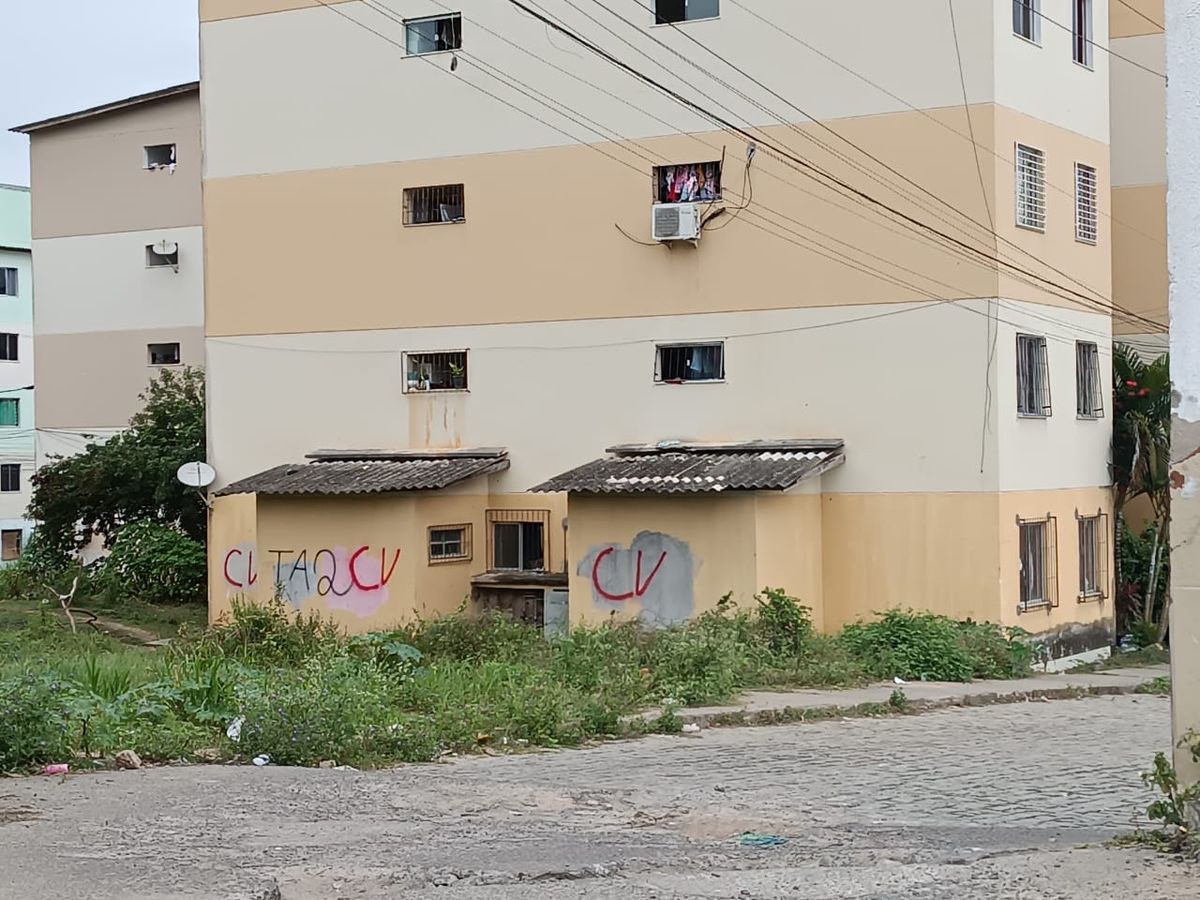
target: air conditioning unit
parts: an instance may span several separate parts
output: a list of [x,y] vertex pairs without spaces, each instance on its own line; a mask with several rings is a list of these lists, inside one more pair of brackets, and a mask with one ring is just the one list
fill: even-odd
[[700,237],[701,228],[699,204],[692,203],[667,204],[663,203],[652,206],[652,234],[655,241],[696,240]]

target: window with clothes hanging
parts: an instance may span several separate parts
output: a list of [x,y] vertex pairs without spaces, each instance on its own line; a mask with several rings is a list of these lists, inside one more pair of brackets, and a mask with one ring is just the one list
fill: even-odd
[[1080,602],[1104,599],[1107,593],[1108,575],[1108,516],[1098,511],[1095,515],[1083,516],[1077,514],[1079,565],[1079,589],[1078,598]]
[[1103,398],[1098,345],[1091,342],[1076,342],[1077,415],[1081,418],[1095,419],[1102,418],[1104,414]]
[[159,145],[152,145],[144,147],[144,168],[154,170],[170,167],[176,165],[176,144],[161,144]]
[[1080,163],[1075,163],[1076,202],[1076,240],[1083,243],[1096,244],[1098,235],[1098,207],[1097,170],[1093,167]]
[[1020,416],[1045,418],[1052,414],[1047,343],[1045,337],[1025,334],[1017,334],[1017,377],[1018,411]]
[[657,24],[665,24],[719,17],[720,0],[655,0],[655,20]]
[[445,185],[417,187],[405,189],[403,197],[403,220],[405,225],[420,225],[465,222],[464,184],[450,184]]
[[1041,39],[1041,0],[1013,0],[1013,34],[1040,45]]
[[17,296],[18,273],[18,269],[11,267],[0,267],[0,296]]
[[1093,0],[1072,0],[1073,14],[1072,38],[1074,62],[1091,69],[1093,65]]
[[1045,172],[1045,155],[1043,151],[1023,144],[1017,144],[1015,161],[1016,223],[1019,227],[1044,232],[1046,217]]
[[19,492],[21,489],[21,465],[17,463],[0,464],[0,492],[8,493]]
[[0,427],[15,427],[20,425],[20,398],[0,398]]
[[1019,535],[1019,611],[1025,611],[1039,607],[1058,607],[1057,584],[1057,522],[1054,516],[1048,515],[1042,518],[1017,520]]
[[449,14],[406,20],[404,24],[406,36],[406,51],[408,55],[413,56],[461,49],[462,43],[462,18],[460,13]]
[[653,171],[653,196],[656,203],[708,202],[721,200],[721,163],[717,161],[660,166],[655,167]]
[[656,349],[655,382],[669,384],[722,381],[725,377],[722,341],[709,343],[660,345]]

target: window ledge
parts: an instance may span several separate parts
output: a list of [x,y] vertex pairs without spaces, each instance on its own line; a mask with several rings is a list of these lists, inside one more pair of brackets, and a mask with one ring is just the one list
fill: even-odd
[[1046,421],[1052,418],[1052,414],[1046,413],[1041,414],[1037,413],[1027,413],[1017,412],[1017,418],[1021,420],[1038,421]]
[[1095,69],[1094,64],[1090,64],[1082,62],[1078,60],[1073,60],[1074,65],[1089,72],[1095,73]]
[[1028,225],[1017,222],[1015,226],[1016,227],[1021,230],[1039,234],[1046,234],[1045,224],[1039,227],[1037,226]]
[[1102,602],[1106,599],[1106,595],[1102,592],[1095,593],[1082,594],[1077,597],[1077,602],[1081,604],[1093,602]]
[[454,557],[443,557],[429,558],[428,563],[431,566],[440,566],[444,565],[469,563],[473,560],[471,556],[458,556]]
[[466,394],[471,392],[468,388],[406,388],[404,390],[405,395],[446,394]]
[[665,386],[672,387],[692,385],[706,385],[725,384],[727,380],[724,377],[719,379],[708,379],[668,380],[656,379],[654,383],[659,386]]
[[148,363],[146,367],[150,368],[162,369],[165,368],[182,368],[185,364],[181,362],[177,363]]
[[441,56],[461,52],[461,47],[457,48],[429,51],[421,53],[413,53],[405,52],[404,58],[426,58],[436,56]]
[[1076,419],[1079,421],[1086,421],[1095,422],[1102,421],[1105,417],[1103,413],[1090,415],[1086,414],[1077,414]]
[[688,19],[684,19],[673,22],[652,22],[649,27],[652,28],[665,28],[675,26],[684,26],[702,22],[712,22],[721,19],[720,15],[717,16],[703,17]]
[[404,223],[404,228],[418,228],[434,226],[439,226],[458,225],[467,223],[465,217],[448,221],[425,222],[409,223]]
[[1055,605],[1046,600],[1024,604],[1018,603],[1017,610],[1018,615],[1032,612],[1049,611],[1055,608]]
[[1030,45],[1041,49],[1043,45],[1042,45],[1041,41],[1027,37],[1013,30],[1012,36]]

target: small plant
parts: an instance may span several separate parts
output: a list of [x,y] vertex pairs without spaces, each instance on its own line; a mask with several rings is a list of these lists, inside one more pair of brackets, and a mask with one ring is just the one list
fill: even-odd
[[1142,694],[1148,694],[1160,696],[1170,696],[1172,687],[1170,676],[1158,676],[1148,682],[1138,685],[1134,690],[1135,693]]
[[[1177,852],[1187,849],[1200,849],[1197,836],[1193,829],[1200,803],[1200,783],[1181,788],[1177,773],[1164,753],[1158,752],[1154,759],[1152,768],[1141,776],[1144,783],[1158,791],[1162,796],[1147,807],[1147,814],[1151,821],[1158,822],[1162,825],[1156,836],[1166,849]],[[1187,749],[1195,762],[1200,763],[1200,734],[1190,730],[1180,741],[1179,747]]]
[[909,702],[906,695],[901,688],[894,689],[889,697],[888,706],[893,710],[899,712],[907,711],[909,707]]

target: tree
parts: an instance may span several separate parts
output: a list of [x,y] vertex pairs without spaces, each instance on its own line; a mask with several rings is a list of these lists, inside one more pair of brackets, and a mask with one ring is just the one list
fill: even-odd
[[143,408],[131,418],[128,428],[105,443],[91,443],[78,455],[61,458],[37,471],[31,479],[33,490],[28,516],[39,521],[38,538],[49,549],[63,554],[81,548],[99,534],[110,546],[125,523],[148,521],[176,528],[200,543],[205,540],[206,506],[196,491],[177,482],[176,471],[185,462],[206,459],[204,373],[191,367],[178,370],[164,369],[141,396]]
[[[1170,599],[1169,593],[1158,597],[1161,572],[1168,565],[1170,521],[1170,446],[1171,386],[1168,355],[1164,354],[1148,364],[1129,346],[1118,344],[1114,346],[1114,418],[1112,472],[1115,491],[1114,509],[1117,528],[1125,528],[1122,517],[1125,503],[1138,496],[1147,496],[1153,512],[1154,525],[1146,572],[1125,571],[1124,560],[1118,559],[1118,589],[1128,594],[1126,616],[1154,633],[1159,642],[1166,637]],[[1129,584],[1137,587],[1133,592],[1124,590]]]

